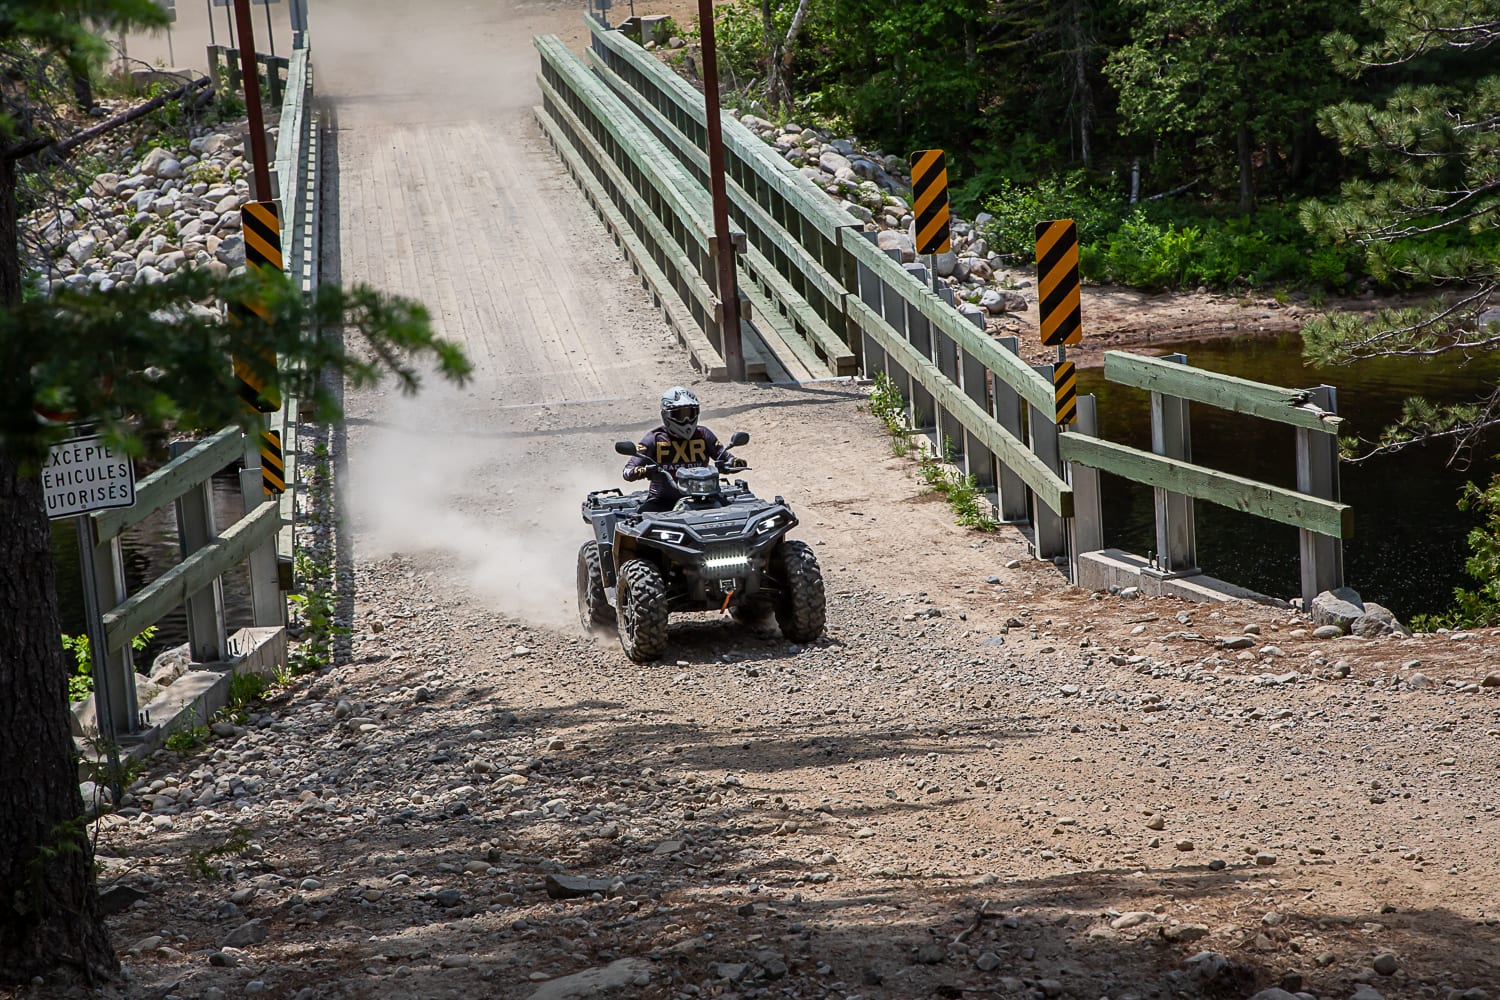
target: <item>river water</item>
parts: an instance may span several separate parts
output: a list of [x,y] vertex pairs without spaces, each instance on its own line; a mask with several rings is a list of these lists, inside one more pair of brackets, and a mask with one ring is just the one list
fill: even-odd
[[[1482,443],[1466,468],[1449,465],[1450,448],[1440,445],[1417,446],[1398,454],[1341,466],[1342,500],[1354,508],[1354,535],[1345,542],[1345,580],[1365,598],[1388,606],[1402,619],[1448,606],[1454,586],[1471,583],[1463,573],[1467,532],[1479,522],[1475,514],[1455,508],[1461,485],[1471,479],[1485,484],[1500,467],[1492,453],[1500,449],[1500,435]],[[1500,375],[1500,357],[1491,356],[1463,365],[1452,359],[1380,359],[1332,369],[1309,365],[1302,359],[1300,338],[1291,334],[1279,337],[1251,336],[1182,344],[1154,344],[1142,354],[1184,353],[1191,366],[1285,387],[1336,386],[1345,433],[1371,439],[1399,415],[1404,399],[1417,394],[1439,402],[1468,402],[1493,387]],[[1195,516],[1199,562],[1207,574],[1274,596],[1291,597],[1299,593],[1297,530],[1199,500]],[[1191,403],[1193,462],[1288,488],[1295,487],[1295,430],[1289,426],[1250,418]],[[1153,491],[1105,474],[1102,485],[1106,544],[1144,555],[1155,548]],[[1102,368],[1079,370],[1079,392],[1098,395],[1102,437],[1150,450],[1149,393],[1105,382]]]

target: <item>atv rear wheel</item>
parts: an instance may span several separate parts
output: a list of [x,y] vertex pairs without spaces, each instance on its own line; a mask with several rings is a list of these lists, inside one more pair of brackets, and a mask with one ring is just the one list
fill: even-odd
[[666,651],[668,635],[668,609],[665,584],[658,567],[645,560],[631,559],[620,568],[617,592],[619,637],[623,648],[630,660],[641,663],[660,657]]
[[783,635],[792,642],[805,643],[821,638],[825,627],[825,596],[820,567],[811,548],[802,541],[786,539],[782,541],[773,554],[772,563],[781,585],[781,592],[775,604],[775,616]]
[[577,604],[580,621],[586,632],[613,625],[616,621],[616,611],[608,602],[603,582],[600,557],[597,544],[591,541],[584,544],[579,551],[577,565]]

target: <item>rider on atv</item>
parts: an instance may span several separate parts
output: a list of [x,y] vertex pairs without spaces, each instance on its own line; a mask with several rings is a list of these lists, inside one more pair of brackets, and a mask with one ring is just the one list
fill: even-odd
[[650,481],[647,498],[639,510],[643,513],[670,511],[685,494],[671,477],[678,469],[686,467],[705,467],[720,460],[727,460],[724,466],[731,469],[741,465],[740,460],[733,458],[711,430],[698,424],[700,404],[695,394],[681,386],[666,390],[660,401],[662,423],[644,436],[636,446],[637,454],[627,461],[622,477],[629,482],[648,477]]

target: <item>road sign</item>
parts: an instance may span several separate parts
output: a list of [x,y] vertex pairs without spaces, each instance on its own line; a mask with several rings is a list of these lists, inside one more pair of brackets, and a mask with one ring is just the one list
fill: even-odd
[[1060,425],[1075,423],[1077,416],[1076,370],[1072,361],[1059,361],[1054,367],[1053,380],[1054,384],[1056,423]]
[[[283,269],[280,230],[279,209],[275,201],[252,201],[242,207],[242,230],[248,267]],[[248,408],[260,412],[273,412],[281,407],[279,395],[262,373],[243,358],[236,357],[233,361],[239,396]],[[262,303],[250,302],[235,311],[236,319],[247,320],[246,311],[264,320],[269,318],[269,312]],[[267,352],[262,357],[272,369],[276,364],[274,354]]]
[[70,439],[52,448],[41,474],[48,518],[54,519],[110,508],[131,507],[135,502],[135,486],[133,465],[129,457],[111,449],[101,434]]
[[1081,343],[1080,288],[1077,230],[1073,220],[1054,220],[1036,224],[1036,250],[1041,338],[1043,346],[1060,346]]
[[263,490],[268,495],[285,493],[285,472],[281,436],[278,431],[266,430],[261,433],[260,448]]
[[939,149],[918,150],[910,156],[913,191],[913,209],[916,230],[915,251],[920,254],[950,253],[950,214],[944,150]]

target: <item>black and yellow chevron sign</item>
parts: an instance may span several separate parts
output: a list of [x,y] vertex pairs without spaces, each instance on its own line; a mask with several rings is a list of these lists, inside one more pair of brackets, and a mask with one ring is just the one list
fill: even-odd
[[1077,411],[1076,372],[1074,362],[1062,361],[1055,364],[1053,377],[1054,385],[1056,423],[1061,425],[1076,423]]
[[285,493],[285,469],[280,432],[266,430],[261,433],[260,451],[263,485],[264,492],[269,495]]
[[1041,341],[1044,346],[1073,345],[1082,340],[1078,241],[1074,220],[1054,220],[1036,224],[1036,251]]
[[[242,209],[242,233],[245,245],[247,266],[257,268],[266,267],[281,271],[283,267],[280,232],[279,209],[275,202],[247,202]],[[274,353],[264,352],[261,371],[244,359],[236,357],[233,362],[239,396],[247,407],[258,412],[274,412],[280,408],[279,395],[264,372],[275,370],[276,360]],[[269,311],[260,303],[250,302],[230,310],[236,321],[246,321],[252,315],[262,320],[269,319]]]
[[913,210],[916,232],[915,249],[918,254],[946,253],[950,251],[950,214],[944,150],[939,149],[918,150],[910,156],[913,192]]

